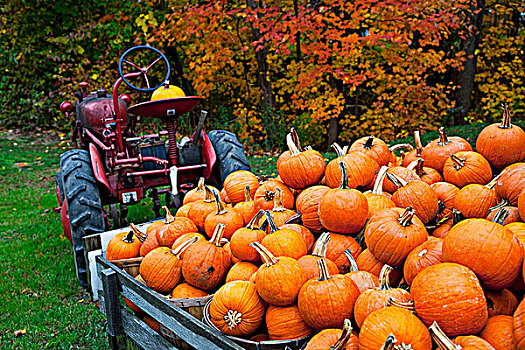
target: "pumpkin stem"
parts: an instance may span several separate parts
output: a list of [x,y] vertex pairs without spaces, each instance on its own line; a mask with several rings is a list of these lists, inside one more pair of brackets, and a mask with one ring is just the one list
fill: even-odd
[[346,154],[343,150],[340,145],[334,142],[331,146],[333,148],[336,153],[337,157],[341,157],[345,155]]
[[389,297],[387,302],[387,306],[395,306],[409,311],[415,314],[415,309],[414,302],[411,300],[407,302],[402,302],[397,300],[390,297]]
[[218,223],[215,228],[211,238],[210,237],[209,243],[213,244],[219,247],[220,247],[220,243],[225,230],[225,225],[221,223]]
[[333,350],[341,350],[345,348],[345,346],[350,339],[352,335],[353,330],[349,319],[344,319],[344,324],[343,331],[340,337],[337,341],[330,349]]
[[405,227],[409,226],[412,222],[412,218],[413,218],[415,214],[415,210],[411,207],[413,206],[409,206],[409,207],[405,209],[405,210],[400,216],[398,220],[399,223],[404,227]]
[[408,183],[408,182],[397,175],[389,172],[387,172],[386,175],[388,178],[398,189],[407,185]]
[[279,259],[274,256],[267,248],[263,246],[260,242],[257,241],[250,244],[250,246],[256,250],[260,255],[265,263],[266,267],[269,267],[276,264],[279,260]]
[[139,240],[143,243],[147,237],[148,235],[145,233],[141,231],[132,223],[131,222],[130,227],[132,231]]
[[501,209],[502,208],[509,205],[510,203],[507,199],[503,199],[500,203],[490,208],[489,209],[490,212]]
[[274,232],[278,231],[278,228],[275,223],[273,219],[273,217],[270,212],[271,211],[266,210],[265,213],[266,221],[267,221],[270,228],[270,233],[274,233]]
[[275,194],[275,192],[267,190],[266,189],[264,195],[265,201],[270,202],[268,201],[273,201]]
[[204,177],[200,177],[198,181],[197,187],[195,189],[196,192],[201,192],[205,191],[204,184],[205,186],[205,179]]
[[300,152],[300,151],[294,142],[292,136],[290,132],[286,137],[286,142],[290,152],[291,156],[294,156],[302,152]]
[[344,162],[343,161],[339,161],[339,165],[341,174],[341,180],[340,184],[339,189],[349,189],[348,184],[348,176],[346,166]]
[[328,244],[330,239],[330,235],[329,232],[325,232],[320,235],[320,236],[315,244],[314,248],[311,254],[313,256],[324,258],[326,257],[326,252]]
[[181,260],[181,255],[191,244],[195,243],[198,239],[198,237],[194,236],[196,237],[193,237],[184,242],[176,248],[173,250],[171,250],[171,253],[175,256],[180,260]]
[[454,154],[453,154],[450,156],[454,164],[454,168],[457,170],[458,170],[465,166],[466,160],[466,158],[460,158],[458,157]]
[[298,224],[302,224],[302,215],[299,211],[284,221],[284,224],[291,224],[295,223]]
[[427,249],[423,249],[422,251],[418,253],[418,257],[422,258],[427,252],[428,254],[428,250]]
[[382,267],[382,268],[380,272],[379,279],[379,284],[378,289],[381,290],[390,290],[391,288],[389,284],[389,280],[390,274],[393,269],[392,267],[386,264]]
[[272,212],[282,212],[286,210],[283,205],[283,193],[282,189],[277,187],[275,191],[274,202],[274,206],[272,210]]
[[407,169],[414,171],[420,177],[425,174],[423,167],[424,160],[422,158],[418,158],[410,163],[407,167]]
[[453,225],[455,225],[461,221],[465,219],[462,213],[458,210],[454,208],[453,207],[453,212],[452,217],[453,221]]
[[242,314],[237,311],[232,310],[228,310],[227,314],[224,316],[224,320],[229,329],[233,329],[234,328],[240,324],[242,320]]
[[502,105],[503,115],[502,122],[499,126],[499,128],[503,129],[507,129],[512,128],[510,112],[509,108],[508,103],[503,103]]
[[363,146],[365,147],[363,148],[370,150],[373,146],[373,142],[374,138],[373,136],[369,136],[367,140],[366,141]]
[[301,151],[301,146],[299,137],[295,128],[293,127],[291,127],[290,132],[292,136],[294,144],[295,144],[300,151]]
[[499,224],[504,225],[504,223],[506,219],[509,215],[509,211],[506,208],[502,207],[496,213],[492,221]]
[[372,191],[373,194],[382,195],[383,195],[383,189],[382,191],[384,181],[388,168],[387,166],[382,166],[379,171]]
[[439,130],[439,135],[440,139],[438,143],[438,145],[442,146],[446,145],[451,141],[449,141],[444,127],[440,127]]
[[487,184],[484,186],[490,189],[493,189],[495,186],[500,177],[502,176],[503,172],[502,172],[493,179]]
[[349,145],[345,145],[342,149],[343,155],[346,155],[347,154],[349,149]]
[[347,258],[350,264],[350,269],[349,273],[351,272],[355,272],[359,271],[359,269],[354,257],[353,256],[350,250],[350,249],[347,248],[343,253]]
[[316,261],[319,269],[319,277],[318,281],[324,281],[330,279],[331,277],[329,274],[327,267],[326,262],[324,258],[322,258]]
[[252,198],[251,195],[251,190],[249,185],[246,185],[245,188],[245,202],[249,202],[254,200]]
[[408,143],[400,143],[402,144],[397,144],[390,147],[389,149],[391,153],[395,152],[396,151],[404,148],[410,151],[414,149],[413,146]]
[[258,229],[260,228],[255,228],[255,225],[258,224],[259,221],[265,213],[262,209],[258,211],[250,221],[246,227],[247,228],[253,230]]
[[166,217],[164,222],[165,224],[169,224],[173,222],[175,219],[173,215],[170,212],[167,206],[163,206],[162,209],[165,210],[166,214]]
[[213,196],[214,197],[217,208],[216,216],[217,215],[223,215],[227,213],[227,209],[226,211],[223,203],[221,199],[219,193],[217,189],[213,188],[212,190]]
[[414,131],[414,134],[416,154],[417,157],[421,157],[422,152],[423,148],[422,144],[419,130],[415,130],[417,131]]
[[462,347],[452,342],[445,334],[440,328],[436,322],[434,321],[432,325],[429,327],[429,331],[431,336],[440,349],[445,350],[460,350],[463,348]]
[[134,241],[133,237],[134,233],[135,232],[131,231],[123,237],[122,241],[126,243],[133,243]]
[[393,334],[391,333],[387,338],[385,341],[384,345],[382,346],[381,350],[392,350],[394,349],[394,345],[397,341],[397,340]]
[[213,194],[211,190],[208,186],[204,185],[205,195],[204,202],[209,203],[213,202],[214,200]]

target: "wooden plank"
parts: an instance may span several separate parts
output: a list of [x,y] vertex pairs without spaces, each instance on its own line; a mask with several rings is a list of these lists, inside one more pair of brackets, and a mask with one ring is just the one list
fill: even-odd
[[118,280],[118,273],[113,270],[108,268],[101,272],[104,292],[104,309],[107,320],[107,331],[110,337],[115,337],[122,334],[122,329],[121,306],[119,301]]
[[161,323],[190,345],[197,349],[210,350],[242,350],[244,349],[221,333],[207,326],[178,307],[169,302],[154,292],[146,288],[137,282],[130,276],[116,267],[116,266],[99,256],[96,262],[106,269],[111,269],[117,274],[122,290],[122,294],[145,312]]
[[125,309],[121,310],[123,329],[125,333],[139,349],[172,350],[177,350],[177,348],[162,337],[142,321]]

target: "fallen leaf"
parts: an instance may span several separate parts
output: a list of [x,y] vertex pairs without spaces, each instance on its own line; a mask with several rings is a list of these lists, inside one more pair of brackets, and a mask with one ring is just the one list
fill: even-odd
[[16,337],[26,334],[27,330],[27,328],[25,328],[23,329],[14,331],[14,336]]
[[78,303],[83,303],[84,301],[84,299],[80,299],[79,301],[78,299]]
[[25,162],[20,162],[22,163],[15,163],[15,166],[19,168],[22,168],[29,167],[29,164]]

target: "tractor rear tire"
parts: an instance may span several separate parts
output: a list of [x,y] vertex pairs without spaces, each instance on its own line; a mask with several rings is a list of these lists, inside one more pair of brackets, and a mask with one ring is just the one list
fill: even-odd
[[223,130],[214,130],[208,133],[208,136],[215,150],[219,167],[219,172],[221,181],[221,185],[229,174],[235,171],[242,170],[250,171],[251,168],[244,152],[243,146],[237,139],[236,134]]
[[59,207],[61,207],[64,199],[64,194],[62,181],[62,177],[61,172],[58,172],[56,175],[56,191],[57,199]]
[[75,149],[62,154],[60,164],[64,197],[67,204],[70,225],[73,244],[73,253],[77,278],[83,287],[88,287],[87,274],[87,266],[83,246],[83,237],[87,235],[104,232],[105,226],[104,212],[100,195],[93,172],[90,159],[88,152],[84,150]]

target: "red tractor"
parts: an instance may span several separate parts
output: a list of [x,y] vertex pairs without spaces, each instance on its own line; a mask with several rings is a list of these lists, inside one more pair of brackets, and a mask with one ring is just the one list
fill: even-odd
[[[120,77],[114,85],[112,95],[108,95],[103,88],[87,94],[88,83],[80,83],[82,92],[74,93],[78,99],[74,109],[72,103],[64,101],[59,108],[68,116],[74,115],[72,139],[76,148],[61,154],[60,171],[56,177],[57,195],[64,232],[72,244],[77,276],[82,286],[87,286],[86,262],[84,256],[82,240],[84,236],[127,225],[127,206],[139,203],[147,196],[151,197],[156,218],[160,216],[160,196],[164,194],[167,206],[174,208],[180,206],[184,193],[196,186],[199,177],[204,177],[208,182],[220,187],[225,177],[233,171],[251,169],[241,145],[233,133],[221,130],[211,131],[208,135],[202,129],[207,112],[202,111],[197,128],[191,137],[185,137],[177,143],[175,124],[180,116],[192,111],[203,98],[194,96],[164,99],[139,103],[128,108],[131,99],[126,94],[118,95],[118,89],[122,82],[131,88],[143,92],[152,92],[164,86],[170,75],[169,62],[159,50],[146,46],[138,46],[130,49],[121,56],[118,66]],[[139,116],[145,118],[158,118],[166,125],[166,131],[140,136],[135,133],[135,126]],[[140,87],[132,84],[134,79],[141,80]],[[145,60],[149,63],[143,65],[136,61]]]

